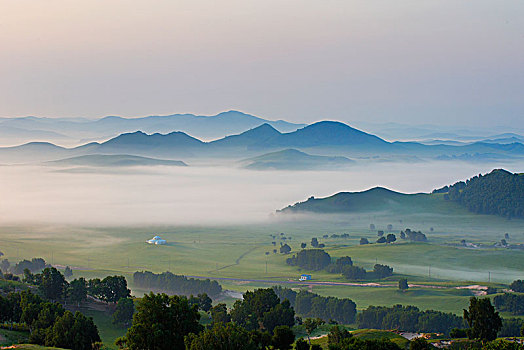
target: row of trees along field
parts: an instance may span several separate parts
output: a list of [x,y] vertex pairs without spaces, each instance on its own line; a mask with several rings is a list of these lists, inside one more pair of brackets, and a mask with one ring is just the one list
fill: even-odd
[[[195,305],[191,306],[186,297],[150,293],[138,301],[137,311],[133,318],[133,323],[124,337],[118,339],[117,344],[120,348],[132,350],[147,349],[163,350],[172,349],[205,350],[241,350],[292,349],[301,350],[322,349],[318,346],[312,346],[302,338],[296,341],[292,327],[297,321],[288,300],[280,301],[273,289],[259,289],[245,294],[243,300],[237,301],[229,313],[224,304],[219,304],[211,309],[213,317],[212,323],[206,328],[199,323],[200,316]],[[506,350],[523,349],[517,344],[502,340],[494,341],[502,325],[500,317],[491,304],[488,298],[480,299],[472,297],[463,318],[453,315],[430,311],[422,312],[414,307],[368,308],[363,317],[362,326],[377,326],[380,318],[382,327],[393,328],[397,326],[412,327],[418,333],[419,327],[438,332],[443,331],[469,337],[470,341],[460,340],[456,345],[464,345],[456,349]],[[396,350],[405,349],[387,338],[375,339],[355,336],[342,327],[336,325],[330,328],[327,341],[330,350]],[[411,350],[434,348],[423,338],[408,342]],[[303,321],[308,336],[323,320],[309,318]],[[291,295],[289,290],[281,289],[282,294]]]
[[184,295],[188,296],[192,294],[206,293],[208,295],[212,297],[218,296],[222,291],[221,285],[216,281],[212,281],[208,279],[203,280],[201,279],[188,278],[182,275],[176,275],[170,272],[165,272],[160,274],[156,274],[148,271],[142,272],[137,271],[133,275],[134,284],[138,287],[152,290],[163,291],[168,293]]
[[321,296],[317,294],[303,290],[296,292],[291,289],[278,286],[274,286],[273,289],[277,296],[282,300],[288,300],[299,316],[306,317],[319,318],[327,322],[334,321],[344,324],[349,324],[354,322],[356,313],[356,304],[350,299],[345,298],[327,297]]
[[33,274],[27,268],[24,272],[23,282],[37,286],[39,291],[46,299],[54,301],[69,301],[75,303],[79,303],[84,302],[88,295],[109,303],[115,303],[122,298],[126,298],[130,296],[130,291],[127,287],[127,282],[124,276],[108,276],[101,280],[97,278],[88,280],[81,278],[76,279],[68,283],[62,273],[52,266],[44,269],[41,273]]
[[485,175],[480,175],[473,177],[465,182],[458,182],[453,185],[434,190],[433,193],[444,193],[445,199],[457,202],[464,206],[470,211],[481,214],[494,214],[509,218],[520,218],[524,217],[524,174],[514,174],[502,169],[497,169]]
[[351,258],[347,256],[339,258],[333,263],[332,258],[328,253],[321,249],[304,249],[286,260],[287,265],[300,267],[301,269],[315,271],[324,270],[329,273],[339,273],[349,280],[380,279],[388,277],[393,274],[393,268],[387,265],[375,264],[372,271],[366,271],[363,267],[354,266]]

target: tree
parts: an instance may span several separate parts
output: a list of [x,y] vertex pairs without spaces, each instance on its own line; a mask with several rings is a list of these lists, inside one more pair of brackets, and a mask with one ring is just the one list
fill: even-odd
[[73,276],[73,272],[71,268],[68,266],[67,265],[64,271],[64,277],[68,278]]
[[400,238],[404,240],[405,238],[406,240],[406,235],[403,230],[402,232],[401,230],[400,234]]
[[295,350],[310,350],[310,346],[302,337],[295,342]]
[[127,287],[127,282],[124,276],[106,276],[100,283],[100,295],[101,299],[107,302],[115,303],[122,298],[126,298],[130,296],[130,291]]
[[393,268],[387,265],[377,264],[375,264],[374,267],[373,271],[376,277],[380,279],[383,278],[391,276],[393,272]]
[[336,265],[343,266],[352,266],[353,264],[351,257],[347,256],[343,257],[342,257],[336,260]]
[[0,264],[0,270],[1,268],[2,272],[7,273],[9,271],[10,265],[10,261],[9,263],[8,259],[3,259]]
[[290,327],[286,326],[277,326],[274,330],[272,340],[271,338],[271,343],[275,349],[286,350],[291,349],[293,343],[295,339],[295,336],[293,332]]
[[185,349],[190,350],[256,350],[258,346],[247,331],[240,326],[230,323],[214,323],[211,329],[207,329],[197,334],[189,334],[185,339]]
[[356,266],[345,266],[342,271],[342,275],[347,279],[352,280],[362,280],[366,278],[366,272],[363,268]]
[[396,236],[393,234],[391,233],[386,236],[386,243],[392,243],[396,241]]
[[360,240],[360,245],[364,245],[369,244],[369,242],[367,238],[362,237]]
[[314,238],[311,239],[311,246],[315,248],[318,247],[318,239],[314,237]]
[[384,231],[382,230],[378,230],[377,232],[377,236],[380,237],[382,237],[384,235]]
[[291,251],[291,247],[287,244],[285,244],[280,247],[280,253],[285,254],[289,254]]
[[301,243],[301,247],[302,249],[306,248],[307,244],[305,243]]
[[79,350],[89,350],[93,349],[93,344],[100,341],[98,330],[92,319],[93,318],[88,318],[79,312],[75,312],[74,316],[71,312],[67,311],[62,316],[58,318],[46,336],[45,346],[49,346]]
[[63,298],[65,294],[67,283],[63,275],[55,268],[51,267],[52,268],[45,268],[42,272],[40,277],[41,281],[38,287],[45,297],[50,300],[59,300]]
[[385,243],[387,242],[386,238],[382,236],[383,237],[381,237],[378,239],[377,239],[376,243]]
[[337,326],[333,326],[330,330],[329,334],[328,335],[328,345],[340,345],[347,339],[351,338],[353,335],[344,328],[342,327]]
[[249,331],[260,329],[262,325],[268,330],[273,330],[276,326],[283,325],[293,326],[294,322],[294,310],[291,308],[289,300],[285,300],[280,304],[280,300],[272,288],[266,289],[258,289],[252,292],[248,291],[243,295],[243,300],[236,301],[230,314],[232,321]]
[[509,286],[512,291],[520,293],[524,293],[524,280],[515,280]]
[[199,306],[199,308],[205,312],[207,312],[211,309],[212,305],[212,299],[205,293],[200,293],[202,294],[198,294]]
[[132,326],[128,329],[124,339],[119,341],[125,343],[129,350],[154,349],[159,350],[180,349],[184,348],[184,337],[191,333],[197,333],[202,329],[198,322],[200,317],[196,305],[190,307],[187,298],[182,296],[169,296],[165,294],[155,294],[152,292],[147,294],[137,303],[136,312],[133,317]]
[[428,343],[425,339],[421,338],[417,338],[413,340],[410,343],[409,349],[412,350],[429,350],[434,348],[432,345],[428,344]]
[[310,336],[315,329],[320,325],[324,324],[324,322],[322,319],[318,318],[312,319],[314,318],[307,318],[303,323],[305,327],[306,332],[308,336],[308,340],[310,345],[311,343]]
[[492,305],[489,298],[481,298],[471,297],[469,308],[464,310],[464,318],[467,322],[469,326],[468,333],[468,338],[480,340],[484,342],[493,340],[497,338],[497,334],[502,326],[502,322],[498,313]]
[[112,316],[112,324],[118,324],[123,325],[125,328],[131,324],[134,312],[135,311],[133,299],[129,298],[121,298],[117,303],[116,309]]
[[87,283],[85,279],[81,277],[81,278],[73,280],[69,285],[68,291],[68,295],[71,302],[77,303],[77,305],[78,305],[83,302],[87,299]]
[[214,323],[227,323],[231,321],[231,318],[227,311],[227,307],[225,303],[220,303],[212,307],[210,311],[213,324]]
[[295,322],[295,314],[293,309],[290,304],[289,300],[285,299],[282,303],[276,305],[263,315],[262,319],[262,323],[264,327],[268,332],[272,332],[277,326],[282,325],[292,327]]
[[409,286],[406,278],[402,278],[400,279],[398,284],[399,290],[404,291],[405,291],[410,288],[409,287]]

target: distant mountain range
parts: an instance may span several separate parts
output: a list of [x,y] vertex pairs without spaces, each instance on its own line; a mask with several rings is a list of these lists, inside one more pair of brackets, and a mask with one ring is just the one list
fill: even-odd
[[473,177],[466,182],[460,181],[451,186],[447,186],[433,191],[432,193],[406,194],[379,187],[360,192],[340,192],[325,198],[318,198],[311,197],[305,201],[296,203],[278,211],[282,213],[297,213],[301,212],[322,213],[348,213],[377,212],[381,211],[394,212],[438,213],[460,211],[466,209],[477,214],[491,214],[511,218],[524,218],[524,174],[514,174],[502,169],[495,169],[490,173]]
[[[465,160],[501,159],[506,160],[524,159],[524,144],[517,142],[506,144],[483,142],[477,142],[465,145],[426,145],[415,142],[388,142],[374,135],[366,133],[339,122],[329,121],[321,121],[284,134],[268,124],[264,124],[236,135],[227,136],[217,140],[205,142],[182,132],[173,132],[166,134],[155,133],[149,135],[141,131],[123,134],[102,143],[93,142],[72,148],[60,147],[50,143],[34,142],[14,147],[0,148],[0,163],[21,163],[56,160],[91,154],[123,154],[174,160],[186,160],[194,158],[226,158],[238,160],[257,157],[265,154],[292,149],[298,151],[304,165],[307,155],[334,157],[345,157],[350,159],[364,161],[371,160],[376,161],[396,159],[408,159],[415,161],[426,159]],[[283,158],[287,153],[277,154],[270,156]],[[314,163],[325,162],[329,159],[317,159]]]
[[170,133],[174,131],[183,131],[198,138],[208,140],[221,138],[228,135],[237,134],[267,123],[281,132],[290,132],[305,126],[305,124],[296,124],[281,120],[273,121],[236,111],[228,111],[212,116],[202,116],[190,114],[178,114],[163,116],[153,116],[134,118],[111,116],[95,120],[80,118],[45,118],[35,117],[13,118],[0,118],[0,141],[5,145],[18,140],[17,144],[34,141],[67,142],[78,144],[81,139],[87,142],[94,140],[98,141],[111,138],[120,134],[138,131],[142,131],[146,133]]

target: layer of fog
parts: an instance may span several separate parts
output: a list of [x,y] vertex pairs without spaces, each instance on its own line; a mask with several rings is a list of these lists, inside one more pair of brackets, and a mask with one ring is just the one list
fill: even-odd
[[[428,192],[435,188],[487,172],[502,165],[498,164],[476,164],[456,162],[413,163],[387,163],[356,167],[347,171],[255,171],[217,167],[173,167],[131,168],[115,171],[85,171],[62,172],[50,167],[30,166],[0,166],[0,224],[27,222],[61,223],[89,225],[179,224],[222,224],[268,221],[276,210],[312,196],[323,197],[342,191],[361,191],[378,185],[403,192]],[[523,164],[516,164],[503,167],[511,171],[523,171]]]

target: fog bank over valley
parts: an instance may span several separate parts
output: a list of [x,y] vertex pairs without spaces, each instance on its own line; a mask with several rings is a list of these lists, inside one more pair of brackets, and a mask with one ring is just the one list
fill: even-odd
[[55,223],[93,225],[129,225],[152,224],[214,225],[238,223],[261,222],[274,219],[273,213],[277,210],[312,196],[323,197],[342,191],[360,191],[379,186],[406,193],[429,192],[436,188],[502,167],[513,172],[522,171],[522,164],[443,162],[405,163],[389,163],[361,165],[342,171],[258,171],[221,167],[126,167],[117,169],[77,168],[61,168],[45,166],[0,166],[0,220],[3,224],[16,223]]

